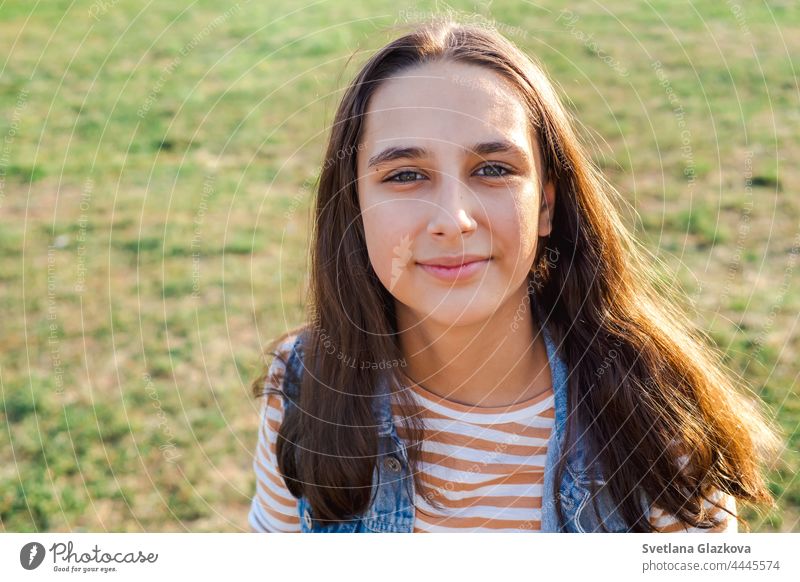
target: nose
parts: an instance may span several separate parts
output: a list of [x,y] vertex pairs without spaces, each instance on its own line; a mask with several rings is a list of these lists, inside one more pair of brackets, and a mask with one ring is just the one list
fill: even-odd
[[454,238],[473,232],[477,227],[477,222],[474,218],[474,197],[465,184],[455,176],[447,176],[440,174],[439,195],[435,197],[435,201],[428,226],[428,232],[439,237],[448,238]]

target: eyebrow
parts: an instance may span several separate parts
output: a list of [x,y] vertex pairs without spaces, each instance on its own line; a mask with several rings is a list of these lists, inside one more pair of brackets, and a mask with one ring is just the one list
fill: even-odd
[[[411,146],[406,147],[398,146],[394,146],[385,149],[379,153],[371,157],[368,162],[367,168],[398,159],[419,159],[427,157],[430,153],[427,149],[421,147]],[[499,140],[495,141],[485,142],[475,144],[466,149],[478,156],[484,157],[494,153],[511,153],[527,160],[528,156],[527,152],[517,145],[511,142],[504,140]]]

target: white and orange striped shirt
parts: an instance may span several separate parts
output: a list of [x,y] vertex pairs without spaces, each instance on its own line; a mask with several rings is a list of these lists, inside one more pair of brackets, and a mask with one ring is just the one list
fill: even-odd
[[[411,389],[421,408],[425,431],[420,468],[422,480],[440,507],[436,507],[423,495],[416,493],[414,532],[516,532],[540,530],[545,461],[555,414],[552,388],[532,399],[506,407],[482,407],[468,406],[444,399],[415,384]],[[262,401],[260,429],[254,467],[256,475],[256,494],[252,501],[248,522],[254,532],[300,532],[297,501],[288,490],[278,470],[276,452],[277,433],[282,420],[283,402],[278,395],[267,395]],[[651,507],[650,521],[660,531],[700,532],[737,531],[737,520],[731,516],[716,529],[704,530],[687,527],[656,507]],[[270,368],[267,381],[270,387],[281,389],[285,370],[283,362],[277,357]],[[289,336],[278,349],[286,361],[296,336]],[[399,411],[395,409],[395,422],[400,438],[405,437]],[[727,507],[735,512],[735,499],[726,495]],[[720,508],[713,514],[720,517],[727,514]],[[718,502],[723,496],[717,495],[711,498]]]

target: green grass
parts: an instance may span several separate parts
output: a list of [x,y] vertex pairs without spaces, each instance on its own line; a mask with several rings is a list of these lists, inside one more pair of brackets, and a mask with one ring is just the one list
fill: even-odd
[[[141,4],[125,0],[101,10],[87,1],[42,3],[6,2],[0,9],[0,51],[7,59],[0,75],[0,185],[0,399],[0,522],[4,531],[243,531],[254,483],[251,465],[258,419],[248,384],[259,370],[261,345],[301,317],[310,190],[302,186],[316,175],[336,101],[363,57],[344,67],[354,49],[373,50],[390,39],[378,30],[404,18],[396,2],[324,3],[289,14],[285,2],[250,2],[239,9],[206,0],[190,4]],[[788,5],[743,5],[744,20],[738,22],[725,3],[611,2],[572,10],[579,17],[571,31],[557,18],[563,5],[549,0],[541,4],[487,3],[453,2],[455,8],[492,17],[511,40],[544,63],[578,120],[594,158],[639,216],[624,212],[632,229],[664,260],[664,281],[676,281],[690,296],[695,318],[725,354],[726,364],[760,395],[788,437],[783,466],[768,476],[781,510],[764,515],[746,511],[755,531],[797,531],[800,514],[800,412],[796,380],[800,294],[790,251],[800,217],[798,156],[800,145],[795,66],[787,57],[800,49],[800,13]],[[621,76],[598,57],[600,48],[628,71]],[[690,157],[684,155],[680,121],[690,133]],[[677,97],[683,116],[679,121],[663,80]],[[434,2],[418,2],[416,12],[433,10]]]

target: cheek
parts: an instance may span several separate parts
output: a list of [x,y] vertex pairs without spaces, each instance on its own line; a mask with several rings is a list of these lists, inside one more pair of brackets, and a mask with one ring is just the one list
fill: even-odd
[[412,254],[413,228],[416,223],[410,210],[401,208],[395,202],[386,202],[381,204],[370,206],[362,212],[362,216],[370,261],[374,270],[383,283],[389,288],[392,277],[397,278],[397,273],[404,269],[411,260]]
[[490,216],[490,228],[495,241],[494,246],[501,246],[512,263],[519,261],[525,261],[535,253],[536,244],[538,240],[537,215],[535,202],[531,196],[521,196],[514,199],[507,204],[494,208]]

